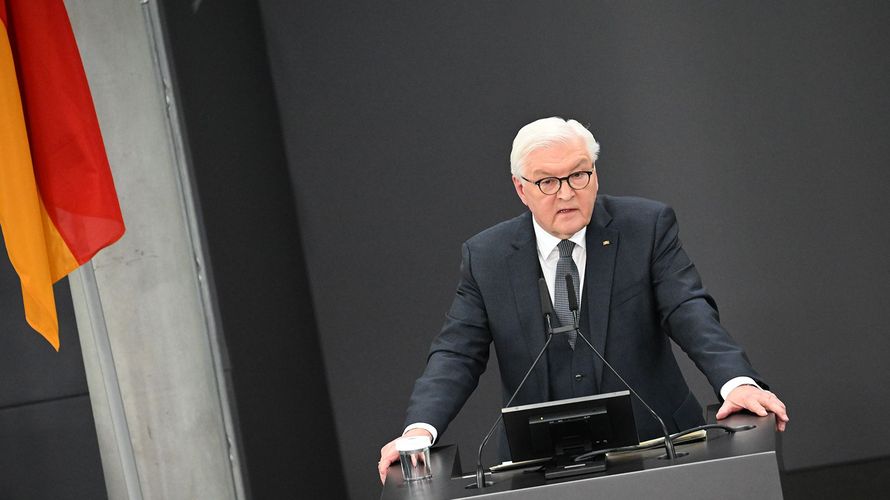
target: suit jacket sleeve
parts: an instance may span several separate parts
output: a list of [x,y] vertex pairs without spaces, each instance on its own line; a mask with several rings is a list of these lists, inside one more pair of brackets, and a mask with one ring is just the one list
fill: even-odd
[[652,269],[652,286],[657,299],[658,313],[662,327],[687,354],[708,379],[718,396],[721,386],[733,377],[749,376],[765,387],[762,377],[754,371],[745,353],[720,324],[717,306],[702,284],[700,277],[693,264],[683,249],[678,236],[679,230],[675,212],[665,205],[658,215],[655,228]]
[[454,300],[441,331],[431,345],[424,373],[415,383],[406,414],[406,425],[418,422],[425,422],[436,428],[440,436],[478,384],[479,378],[486,368],[491,340],[486,311],[483,299],[473,275],[471,250],[465,242],[462,249],[461,275]]

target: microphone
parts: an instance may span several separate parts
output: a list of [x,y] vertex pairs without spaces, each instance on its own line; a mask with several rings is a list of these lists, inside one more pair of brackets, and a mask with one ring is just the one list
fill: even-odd
[[[555,314],[545,279],[542,276],[538,281],[539,295],[542,312],[547,326],[547,337],[544,345],[536,357],[514,392],[509,399],[505,406],[509,407],[548,347],[553,337],[554,333],[559,333],[562,331],[569,331],[564,328],[558,328],[555,332],[552,327],[551,322],[551,317]],[[485,445],[504,415],[500,413],[494,424],[484,437],[478,449],[476,469],[476,482],[466,487],[470,488],[474,487],[481,490],[486,484],[484,477],[485,471],[482,462],[482,453]]]
[[664,442],[667,458],[672,460],[677,458],[677,454],[674,447],[671,437],[663,421],[656,413],[606,360],[604,357],[580,331],[578,317],[578,301],[573,280],[571,274],[566,274],[565,277],[569,307],[573,316],[573,327],[578,337],[582,338],[585,342],[603,363],[624,385],[642,404],[658,422],[662,429],[664,436]]
[[547,320],[555,314],[553,308],[552,303],[546,283],[546,282],[542,276],[538,281],[540,302],[542,311],[544,316]]
[[547,327],[548,334],[552,334],[553,330],[551,322],[551,319],[555,314],[553,307],[551,298],[545,280],[542,276],[538,281],[539,297],[542,311]]
[[567,287],[566,289],[567,291],[569,308],[573,315],[576,323],[577,323],[577,315],[579,308],[577,296],[575,293],[574,281],[573,280],[571,274],[566,274],[565,279]]

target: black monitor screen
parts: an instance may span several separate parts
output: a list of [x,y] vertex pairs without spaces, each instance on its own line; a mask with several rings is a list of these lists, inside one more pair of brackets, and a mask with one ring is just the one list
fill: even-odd
[[638,444],[639,440],[634,420],[630,395],[628,390],[592,396],[512,407],[502,409],[503,419],[512,458],[516,462],[558,456],[575,456],[591,451]]

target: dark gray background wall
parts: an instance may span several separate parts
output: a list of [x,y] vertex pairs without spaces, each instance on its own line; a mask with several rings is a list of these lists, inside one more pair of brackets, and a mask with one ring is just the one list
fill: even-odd
[[344,475],[338,466],[318,468],[318,464],[340,464],[340,460],[310,291],[307,283],[300,230],[285,157],[257,4],[238,0],[216,0],[201,2],[161,1],[166,39],[175,75],[174,85],[181,110],[203,230],[215,302],[227,354],[225,366],[238,427],[242,469],[251,499],[294,498],[338,498],[345,495]]
[[60,330],[60,352],[56,352],[52,346],[30,328],[25,320],[19,279],[7,258],[1,236],[0,247],[3,255],[0,259],[0,498],[6,500],[67,499],[107,499],[94,422],[68,282],[65,278],[54,286]]
[[[507,162],[511,138],[520,126],[542,116],[563,115],[587,122],[604,148],[598,168],[603,193],[642,195],[668,202],[678,210],[683,241],[721,307],[723,320],[789,407],[792,420],[783,442],[783,462],[789,470],[886,456],[890,429],[875,425],[890,409],[883,386],[887,383],[889,238],[886,231],[890,68],[890,4],[857,2],[403,2],[287,1],[261,0],[261,7],[313,301],[349,491],[355,499],[373,496],[378,448],[401,431],[403,411],[414,378],[421,373],[428,344],[438,330],[456,284],[460,242],[474,233],[523,209],[511,190]],[[495,414],[501,397],[492,365],[479,390],[441,440],[460,443],[465,461]],[[706,403],[716,401],[712,392],[687,364],[697,395]]]

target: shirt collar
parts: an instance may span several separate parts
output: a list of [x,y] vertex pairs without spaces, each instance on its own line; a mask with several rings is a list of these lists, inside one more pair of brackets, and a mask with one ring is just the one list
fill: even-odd
[[[562,240],[554,236],[542,228],[532,215],[533,226],[535,233],[538,252],[540,256],[545,259],[555,250],[557,246]],[[584,226],[577,232],[568,239],[573,242],[582,249],[586,249],[586,232],[587,226]]]

